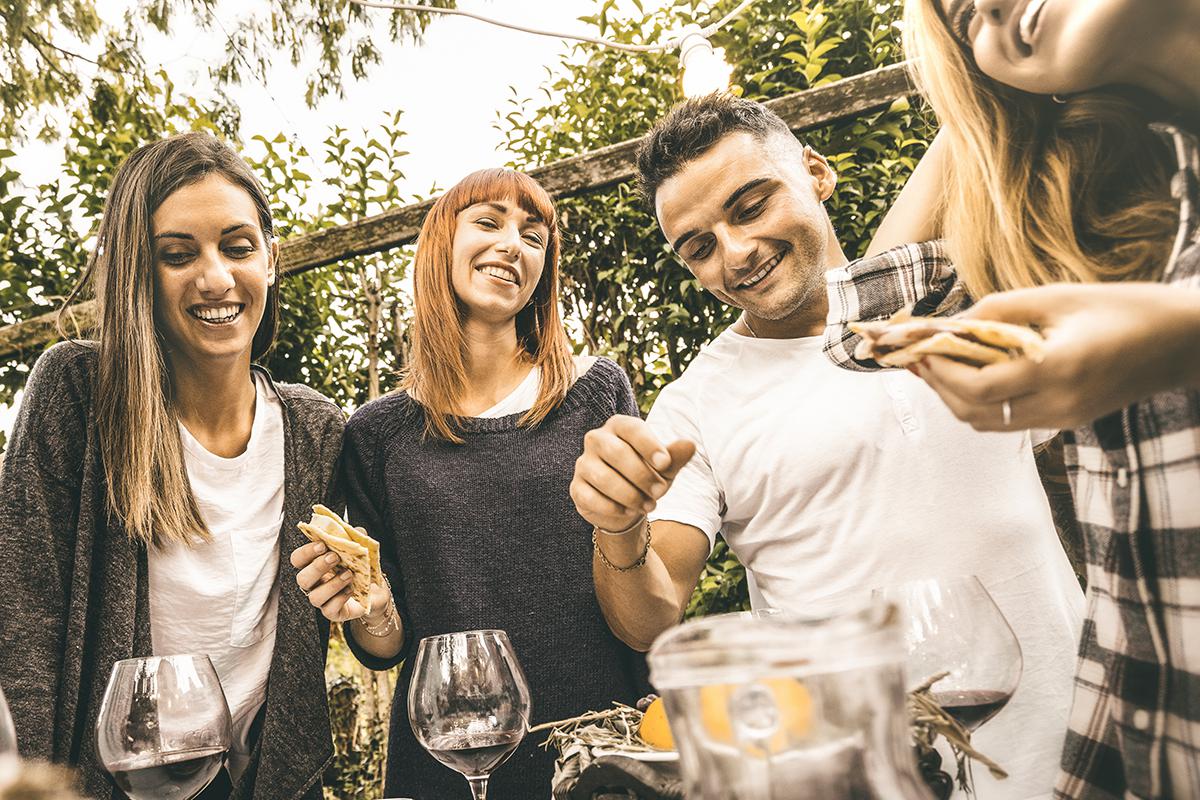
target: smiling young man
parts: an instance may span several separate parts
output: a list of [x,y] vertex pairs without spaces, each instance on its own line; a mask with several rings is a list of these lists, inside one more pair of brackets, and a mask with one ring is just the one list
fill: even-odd
[[699,353],[682,376],[662,391],[647,421],[618,415],[587,435],[571,487],[579,514],[598,528],[592,568],[597,595],[612,630],[632,646],[646,649],[657,635],[678,621],[719,531],[746,566],[754,606],[801,612],[815,603],[913,579],[976,574],[992,594],[1022,643],[1024,678],[1010,705],[977,733],[977,745],[1011,772],[1003,783],[975,774],[988,798],[1049,796],[1065,727],[1083,598],[1056,534],[1034,463],[1029,433],[978,434],[954,418],[930,389],[910,374],[859,374],[837,369],[821,353],[827,307],[824,273],[847,263],[824,205],[834,192],[836,177],[823,157],[796,141],[784,122],[758,103],[716,95],[679,104],[652,130],[638,155],[642,184],[666,238],[703,287],[744,314]]

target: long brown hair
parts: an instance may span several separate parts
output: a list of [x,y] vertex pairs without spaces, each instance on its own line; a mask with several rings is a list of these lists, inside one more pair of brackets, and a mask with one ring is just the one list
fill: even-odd
[[[264,236],[269,243],[275,233],[267,197],[251,170],[231,148],[209,134],[196,132],[173,136],[138,148],[121,164],[110,187],[97,235],[97,243],[84,274],[59,313],[59,332],[67,339],[62,314],[89,281],[98,303],[99,362],[95,388],[95,411],[100,451],[106,478],[108,509],[122,521],[129,536],[146,544],[191,543],[196,536],[208,536],[187,476],[167,360],[155,324],[154,294],[155,258],[152,243],[152,215],[174,191],[216,173],[246,191],[255,205]],[[262,357],[273,344],[278,318],[278,279],[267,292],[264,314],[252,341],[252,359]]]
[[523,426],[536,426],[562,401],[574,378],[573,362],[558,304],[560,238],[556,208],[545,189],[524,173],[502,169],[484,169],[468,175],[438,199],[423,222],[414,261],[414,292],[415,306],[411,358],[400,385],[418,401],[426,413],[426,435],[460,444],[464,442],[457,432],[460,405],[467,383],[464,356],[466,346],[462,309],[451,284],[453,242],[459,212],[478,203],[511,199],[528,213],[537,215],[549,229],[542,273],[529,304],[518,313],[515,320],[518,345],[533,364],[540,369],[540,387],[536,403],[518,421]]
[[975,298],[996,291],[1060,282],[1154,279],[1166,266],[1178,213],[1169,193],[1170,167],[1167,150],[1148,126],[1157,110],[1148,94],[1118,87],[1081,93],[1064,99],[1025,93],[985,76],[945,24],[937,0],[907,0],[903,39],[907,56],[913,61],[918,85],[935,110],[949,140],[947,185],[939,215],[951,255],[968,290]]

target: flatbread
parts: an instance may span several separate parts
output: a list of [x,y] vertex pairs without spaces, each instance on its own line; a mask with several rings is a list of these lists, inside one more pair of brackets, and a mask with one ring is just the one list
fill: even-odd
[[915,317],[900,311],[888,320],[849,324],[850,330],[861,336],[853,355],[860,360],[873,359],[883,366],[906,367],[929,355],[940,355],[978,367],[1025,357],[1039,363],[1044,357],[1044,340],[1038,332],[1028,327],[989,320],[930,317]]
[[905,367],[916,363],[929,355],[939,355],[975,366],[982,366],[1011,360],[1011,356],[1004,350],[970,341],[948,332],[940,332],[906,347],[877,357],[878,363],[884,366]]
[[339,525],[349,540],[366,548],[370,561],[371,581],[380,586],[384,586],[384,581],[380,558],[380,544],[370,536],[364,528],[351,526],[337,514],[328,508],[320,504],[313,505],[314,518],[321,517],[330,519]]
[[380,562],[378,542],[366,534],[365,530],[353,528],[337,514],[320,504],[313,506],[313,516],[310,521],[297,523],[299,528],[311,541],[321,543],[339,556],[342,566],[351,572],[351,596],[360,602],[367,614],[371,612],[370,585],[374,583],[380,586],[384,584]]

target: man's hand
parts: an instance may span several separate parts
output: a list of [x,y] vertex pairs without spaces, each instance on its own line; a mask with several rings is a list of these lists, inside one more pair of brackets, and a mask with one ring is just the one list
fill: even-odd
[[691,441],[679,440],[664,446],[645,421],[632,416],[619,415],[611,417],[601,428],[590,431],[584,438],[584,453],[577,459],[570,494],[580,515],[601,530],[619,531],[630,527],[655,507],[656,501],[664,495],[678,472],[694,454],[695,446]]
[[[1065,429],[1086,424],[1158,392],[1200,384],[1200,291],[1162,284],[1124,283],[1079,285],[1060,284],[996,294],[986,297],[962,316],[1038,326],[1046,340],[1045,359],[1039,364],[1025,358],[976,369],[938,356],[928,358],[917,367],[917,373],[934,388],[958,418],[983,431],[1036,428]],[[1010,404],[1010,423],[1004,424],[1003,402]]]

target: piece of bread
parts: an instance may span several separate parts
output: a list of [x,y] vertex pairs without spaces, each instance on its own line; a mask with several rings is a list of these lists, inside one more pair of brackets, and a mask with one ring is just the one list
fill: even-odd
[[369,587],[373,583],[383,587],[384,581],[381,568],[379,543],[367,534],[364,529],[352,527],[335,512],[322,505],[313,505],[313,515],[311,521],[298,523],[298,527],[311,541],[322,543],[332,552],[339,556],[342,566],[351,572],[351,595],[363,606],[367,613],[372,612]]
[[1039,362],[1044,358],[1044,340],[1038,332],[1029,327],[988,320],[928,317],[913,317],[904,310],[888,320],[851,324],[847,327],[862,337],[853,354],[859,359],[873,359],[882,366],[903,367],[913,364],[930,355],[940,355],[977,367],[1023,358]]

